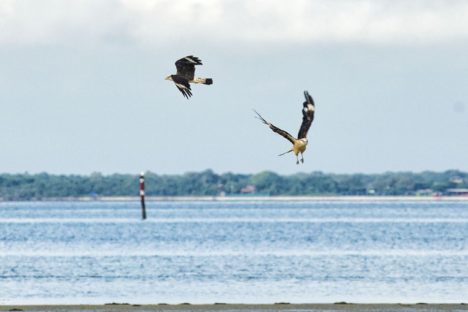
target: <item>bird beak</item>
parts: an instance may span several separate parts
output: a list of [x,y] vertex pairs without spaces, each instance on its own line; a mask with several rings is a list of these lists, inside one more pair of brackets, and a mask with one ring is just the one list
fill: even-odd
[[165,76],[165,80],[172,80],[170,75],[166,77]]

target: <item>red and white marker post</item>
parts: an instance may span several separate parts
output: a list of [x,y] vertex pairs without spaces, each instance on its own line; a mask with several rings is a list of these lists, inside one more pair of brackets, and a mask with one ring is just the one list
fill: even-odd
[[139,183],[140,185],[140,196],[142,212],[142,219],[144,220],[146,219],[146,215],[145,198],[145,188],[144,179],[144,175],[143,171],[140,175]]

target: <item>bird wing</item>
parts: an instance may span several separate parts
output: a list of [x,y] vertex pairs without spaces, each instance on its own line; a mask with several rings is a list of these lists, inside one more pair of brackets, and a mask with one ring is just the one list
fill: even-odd
[[183,96],[187,98],[187,99],[192,96],[190,84],[189,84],[188,80],[181,76],[176,75],[172,75],[172,79],[176,86],[183,95]]
[[191,55],[180,59],[175,62],[175,63],[177,70],[177,75],[184,77],[189,81],[194,79],[195,67],[195,65],[202,65],[202,63],[200,59]]
[[264,119],[258,112],[254,110],[254,111],[257,115],[257,118],[261,120],[264,124],[268,125],[271,130],[279,134],[294,144],[295,138],[290,134],[288,132],[281,129],[275,126],[269,122]]
[[306,90],[305,92],[304,90],[304,95],[306,100],[303,104],[302,114],[303,114],[302,124],[298,133],[298,139],[306,138],[307,134],[308,131],[314,119],[315,107],[315,105],[313,99]]

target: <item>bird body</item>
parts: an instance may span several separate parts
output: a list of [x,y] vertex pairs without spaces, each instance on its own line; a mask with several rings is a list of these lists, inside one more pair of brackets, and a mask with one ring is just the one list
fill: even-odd
[[259,119],[265,124],[269,126],[272,131],[277,133],[285,138],[293,144],[292,148],[286,152],[279,155],[280,156],[292,152],[295,154],[297,160],[296,163],[299,164],[299,159],[298,157],[301,153],[301,162],[304,162],[303,154],[305,151],[308,143],[307,134],[310,127],[313,121],[315,112],[315,106],[314,102],[312,98],[307,91],[304,91],[304,95],[306,100],[303,104],[303,108],[302,110],[303,116],[302,123],[300,129],[298,133],[298,137],[296,138],[287,132],[277,127],[271,123],[265,120],[259,113],[255,111]]
[[209,85],[213,84],[213,78],[205,78],[195,77],[195,65],[202,65],[201,60],[197,57],[191,55],[180,59],[175,62],[177,73],[172,75],[168,76],[164,79],[173,81],[179,90],[187,99],[192,96],[191,88],[189,83],[196,84],[204,84]]
[[297,157],[300,152],[301,154],[305,152],[308,142],[309,141],[305,138],[301,138],[303,139],[295,139],[294,141],[293,148],[292,148],[295,155],[296,155]]

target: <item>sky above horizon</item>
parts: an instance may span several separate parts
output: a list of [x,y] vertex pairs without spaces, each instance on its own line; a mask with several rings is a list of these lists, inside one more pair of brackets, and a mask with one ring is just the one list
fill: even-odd
[[[317,171],[336,173],[375,173],[389,171],[441,171],[451,169],[468,170],[468,1],[311,0],[267,1],[239,0],[119,0],[81,0],[71,1],[49,0],[0,0],[0,140],[2,147],[0,158],[0,173],[45,172],[58,174],[121,173],[136,173],[147,170],[163,174],[175,174],[212,169],[216,172],[252,173],[269,170],[284,174]],[[296,165],[294,155],[276,156],[290,148],[290,143],[270,130],[254,118],[254,108],[275,125],[296,135],[300,125],[304,89],[308,90],[316,102],[316,118],[309,132],[309,142],[303,165]],[[174,62],[179,58],[191,54],[200,57],[204,65],[197,67],[196,75],[214,78],[213,86],[192,86],[193,97],[187,101],[171,82],[163,79],[166,75],[175,73]]]

